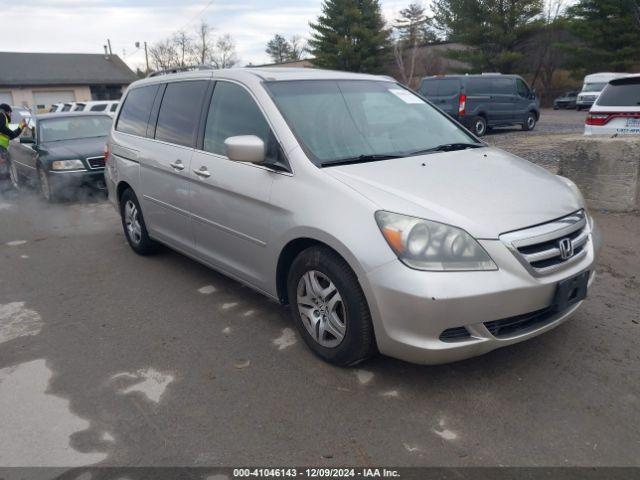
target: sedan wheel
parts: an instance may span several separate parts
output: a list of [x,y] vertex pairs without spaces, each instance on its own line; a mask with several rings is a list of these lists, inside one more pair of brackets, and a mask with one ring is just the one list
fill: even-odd
[[19,191],[21,190],[21,182],[19,174],[17,170],[17,168],[14,162],[11,162],[9,171],[10,173],[10,177],[11,183],[14,188],[15,189]]
[[142,239],[142,230],[139,219],[137,206],[133,202],[132,200],[128,200],[125,205],[124,209],[125,213],[124,219],[129,238],[135,245],[139,245]]
[[44,170],[38,167],[38,175],[41,193],[44,199],[49,202],[52,202],[54,198],[51,185],[48,176]]
[[324,274],[315,270],[307,271],[300,279],[297,288],[297,306],[305,328],[312,338],[321,346],[327,348],[337,348],[342,342],[346,333],[346,310],[340,293],[332,281]]

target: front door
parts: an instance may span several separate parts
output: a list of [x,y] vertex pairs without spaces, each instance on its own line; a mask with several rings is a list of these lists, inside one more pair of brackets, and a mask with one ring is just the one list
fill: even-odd
[[177,248],[192,251],[194,245],[189,216],[189,175],[196,138],[198,122],[206,92],[209,85],[209,81],[182,81],[168,84],[164,92],[158,114],[155,130],[154,140],[146,141],[141,156],[141,178],[144,200],[144,213],[148,228],[153,236]]
[[269,281],[266,274],[271,263],[264,253],[271,236],[270,221],[274,209],[269,202],[274,178],[278,173],[259,165],[232,161],[227,158],[224,142],[229,137],[241,135],[256,135],[265,141],[268,159],[282,154],[278,144],[260,108],[248,90],[236,83],[217,81],[214,90],[206,120],[202,149],[195,152],[191,164],[191,202],[192,222],[198,256],[207,262],[266,291]]

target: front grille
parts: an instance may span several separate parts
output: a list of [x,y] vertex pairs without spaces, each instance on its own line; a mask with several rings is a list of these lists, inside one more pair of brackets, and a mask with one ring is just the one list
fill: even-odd
[[587,252],[586,248],[589,240],[589,230],[584,210],[575,213],[552,222],[522,230],[501,235],[501,239],[514,254],[519,261],[533,274],[537,276],[548,275],[578,261],[585,256]]
[[451,328],[444,331],[442,333],[440,336],[440,340],[444,342],[454,342],[459,341],[470,338],[470,334],[468,330],[464,327],[457,327],[455,328]]
[[99,157],[95,157],[87,158],[87,161],[91,169],[103,169],[105,166],[105,160],[103,156]]
[[497,338],[509,337],[521,333],[543,327],[546,324],[550,323],[558,313],[552,306],[547,308],[534,312],[499,320],[484,323],[485,326],[492,335]]

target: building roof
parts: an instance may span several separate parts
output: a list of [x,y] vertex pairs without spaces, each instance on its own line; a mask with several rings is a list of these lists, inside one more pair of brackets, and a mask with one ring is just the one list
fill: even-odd
[[116,55],[64,53],[34,53],[0,52],[0,85],[7,86],[75,85],[91,85],[104,84],[123,85],[131,83],[137,79],[135,73]]

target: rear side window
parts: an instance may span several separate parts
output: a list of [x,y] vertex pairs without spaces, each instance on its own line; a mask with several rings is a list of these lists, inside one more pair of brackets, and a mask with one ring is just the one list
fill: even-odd
[[466,83],[466,95],[490,95],[493,91],[492,84],[492,80],[488,78],[469,78]]
[[450,96],[457,95],[460,91],[460,82],[456,79],[439,79],[435,80],[427,80],[423,81],[420,91],[421,94],[426,97],[443,96]]
[[114,103],[116,104],[112,104],[110,110],[111,112],[115,112],[117,110],[118,104],[119,103]]
[[106,104],[97,104],[99,105],[95,105],[90,108],[90,111],[96,111],[98,112],[105,111],[107,106]]
[[272,139],[270,128],[258,106],[248,92],[241,86],[227,82],[217,82],[208,115],[204,138],[204,150],[213,153],[226,156],[225,141],[228,137],[243,135],[255,135],[262,139],[267,147],[267,157],[269,157],[270,144]]
[[437,96],[438,92],[438,86],[439,80],[426,80],[422,82],[420,92],[423,96],[428,97]]
[[622,84],[611,84],[607,86],[597,101],[597,105],[602,106],[610,106],[621,107],[623,106],[636,107],[640,106],[640,78],[639,78],[633,82],[629,82]]
[[185,81],[168,84],[164,94],[159,113],[155,138],[162,141],[185,146],[193,146],[203,101],[208,85],[208,81]]
[[514,82],[513,78],[497,78],[493,80],[493,84],[492,93],[497,94],[514,95]]
[[80,111],[84,111],[85,107],[85,104],[76,104],[76,105],[73,110],[74,111],[78,112]]
[[125,133],[142,136],[146,136],[147,126],[150,114],[159,85],[152,85],[131,90],[127,95],[116,126],[116,130]]

